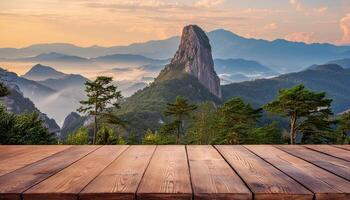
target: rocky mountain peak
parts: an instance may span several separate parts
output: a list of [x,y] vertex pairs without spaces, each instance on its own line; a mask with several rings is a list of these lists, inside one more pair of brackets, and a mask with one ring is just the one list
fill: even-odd
[[216,73],[214,69],[214,64],[212,56],[211,46],[209,42],[209,39],[205,33],[201,28],[196,25],[187,25],[183,30],[181,40],[179,47],[170,64],[164,69],[160,75],[161,76],[173,70],[180,71],[187,74],[195,76],[199,81],[203,85],[213,94],[221,98],[221,93],[220,80]]

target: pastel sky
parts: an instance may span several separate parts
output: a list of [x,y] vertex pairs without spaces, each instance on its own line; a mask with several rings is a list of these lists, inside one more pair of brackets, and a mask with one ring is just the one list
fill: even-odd
[[350,44],[350,0],[0,0],[0,47],[24,47],[32,44],[62,42],[85,46],[98,45],[102,46],[125,45],[132,43],[166,38],[180,34],[183,26],[187,24],[198,24],[207,31],[223,28],[245,37],[259,38],[271,40],[282,38],[293,41],[302,41],[307,43],[320,42],[327,42],[337,44]]

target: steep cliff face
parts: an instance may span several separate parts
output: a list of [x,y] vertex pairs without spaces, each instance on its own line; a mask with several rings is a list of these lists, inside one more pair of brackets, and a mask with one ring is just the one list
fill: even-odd
[[17,84],[18,76],[14,73],[9,72],[0,68],[0,82],[2,82],[6,85],[10,92],[10,95],[0,98],[0,104],[2,104],[6,107],[8,111],[17,114],[19,114],[27,112],[38,112],[40,116],[43,120],[44,121],[44,125],[48,128],[50,133],[54,133],[58,136],[60,133],[60,128],[57,124],[55,120],[50,118],[44,113],[40,112],[40,111],[29,98],[24,97],[23,93],[22,92]]
[[160,74],[156,81],[167,79],[177,78],[179,76],[183,73],[191,75],[197,78],[201,84],[205,86],[211,93],[220,98],[221,98],[222,94],[221,93],[220,80],[216,73],[214,69],[214,64],[212,56],[211,48],[208,37],[203,30],[199,27],[195,25],[190,25],[185,27],[184,27],[179,48],[171,61]]

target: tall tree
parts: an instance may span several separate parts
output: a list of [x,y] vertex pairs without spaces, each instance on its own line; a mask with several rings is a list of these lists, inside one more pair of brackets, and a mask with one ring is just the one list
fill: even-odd
[[189,115],[191,111],[195,110],[198,107],[195,105],[190,104],[189,105],[188,100],[181,96],[177,96],[176,99],[175,103],[167,103],[166,110],[165,108],[164,114],[167,116],[174,116],[175,120],[174,122],[177,126],[176,143],[177,145],[179,142],[180,134],[183,134],[182,129],[184,122],[184,118]]
[[86,113],[94,117],[94,125],[93,142],[94,145],[96,141],[96,137],[98,129],[98,124],[97,117],[102,114],[106,109],[108,105],[112,105],[116,108],[120,108],[119,101],[122,97],[121,92],[117,90],[117,86],[113,85],[112,82],[113,81],[112,77],[98,76],[96,80],[91,82],[87,81],[85,84],[86,88],[85,90],[87,94],[88,99],[80,102],[82,106],[76,110],[79,112]]
[[261,109],[255,109],[249,104],[245,103],[242,99],[238,98],[233,98],[225,102],[223,106],[219,108],[218,114],[216,120],[218,135],[216,139],[215,138],[215,143],[224,144],[234,144],[247,143],[249,139],[250,132],[254,130],[258,121],[261,116]]
[[306,133],[314,132],[328,129],[330,124],[329,122],[329,118],[332,113],[330,108],[332,100],[326,98],[326,94],[323,92],[319,93],[311,91],[305,88],[304,85],[298,85],[289,89],[283,89],[279,91],[277,99],[265,105],[264,108],[269,112],[280,116],[289,118],[290,134],[290,144],[294,144],[296,140],[297,135],[303,131]]
[[2,83],[0,81],[0,97],[3,97],[9,95],[10,93],[6,86]]
[[208,102],[199,104],[197,109],[193,114],[190,121],[188,129],[186,133],[186,138],[188,143],[195,144],[203,145],[204,144],[210,144],[211,142],[214,138],[217,133],[217,129],[215,127],[215,121],[216,123],[215,117],[217,113],[217,109],[213,102]]
[[350,111],[346,111],[348,112],[343,113],[340,118],[339,121],[338,127],[338,131],[340,134],[340,139],[339,143],[344,144],[348,143],[350,142],[350,138],[348,134],[350,133]]

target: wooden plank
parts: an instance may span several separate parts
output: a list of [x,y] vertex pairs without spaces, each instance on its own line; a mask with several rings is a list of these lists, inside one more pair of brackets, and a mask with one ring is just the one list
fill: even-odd
[[350,181],[350,162],[343,160],[321,153],[311,150],[301,146],[295,145],[277,145],[276,147],[293,155],[303,159],[316,165],[324,169],[333,173]]
[[44,199],[42,200],[59,199],[61,200],[66,199],[78,199],[78,193],[90,182],[98,175],[128,147],[127,145],[116,145],[112,146],[104,146],[100,148],[68,167],[47,179],[36,185],[31,188],[23,193],[23,200],[37,200]]
[[324,170],[310,163],[289,154],[272,146],[268,145],[252,145],[244,146],[280,170],[287,174],[294,179],[310,190],[315,194],[316,200],[346,200],[350,199],[350,182]]
[[339,148],[344,149],[350,151],[350,145],[331,145],[336,147]]
[[308,148],[325,154],[342,159],[348,161],[350,161],[350,152],[346,150],[338,148],[328,145],[303,145]]
[[168,145],[166,146],[157,146],[157,147],[137,191],[137,199],[175,199],[179,200],[186,199],[191,199],[192,195],[192,191],[191,187],[189,171],[185,146],[181,145]]
[[2,147],[1,152],[8,156],[7,157],[6,159],[4,155],[0,160],[1,160],[0,165],[0,176],[1,176],[15,170],[45,158],[64,150],[70,147],[71,146],[57,145],[47,145],[43,146],[37,146],[13,147],[3,148]]
[[23,192],[32,186],[42,181],[63,169],[99,147],[100,146],[75,146],[65,150],[46,158],[4,175],[0,177],[0,199],[20,199],[21,192]]
[[216,146],[216,147],[245,182],[253,193],[255,199],[264,200],[276,199],[305,200],[310,200],[313,198],[313,194],[305,188],[295,181],[254,154],[242,146]]
[[193,146],[187,146],[187,147],[191,176],[192,184],[194,195],[194,199],[208,200],[211,199],[234,199],[245,200],[252,199],[252,195],[251,193],[244,183],[239,177],[226,162],[214,147],[206,145],[207,146],[201,146],[197,145]]
[[20,155],[27,152],[36,147],[33,145],[0,145],[0,160],[3,161],[5,159],[10,158],[17,155]]
[[132,146],[124,152],[109,166],[97,177],[90,183],[86,187],[79,195],[79,200],[111,200],[132,199],[135,197],[138,186],[145,171],[156,147],[157,146],[151,145],[153,146]]

